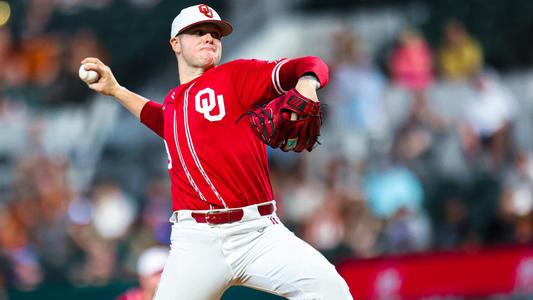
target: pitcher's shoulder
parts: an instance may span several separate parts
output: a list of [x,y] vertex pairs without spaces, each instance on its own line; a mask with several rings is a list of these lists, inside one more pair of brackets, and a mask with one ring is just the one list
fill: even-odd
[[164,102],[174,102],[178,94],[179,94],[180,86],[176,86],[168,91],[164,99]]

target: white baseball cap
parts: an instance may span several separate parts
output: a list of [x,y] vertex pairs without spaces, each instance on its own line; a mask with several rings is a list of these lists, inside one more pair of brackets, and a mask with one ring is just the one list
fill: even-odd
[[160,246],[156,246],[148,249],[143,252],[140,256],[137,263],[137,273],[142,276],[148,276],[162,271],[169,253],[169,249],[165,247]]
[[212,23],[218,26],[221,30],[222,36],[226,36],[230,34],[233,30],[232,26],[229,22],[223,21],[215,10],[208,6],[204,4],[199,4],[182,9],[180,13],[175,17],[172,23],[170,37],[172,38],[176,36],[191,27],[198,24],[205,23]]

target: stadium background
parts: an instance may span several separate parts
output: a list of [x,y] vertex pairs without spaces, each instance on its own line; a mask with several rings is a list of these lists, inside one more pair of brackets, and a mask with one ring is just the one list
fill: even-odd
[[[205,1],[233,23],[236,32],[224,40],[224,61],[242,57],[267,59],[319,54],[331,67],[331,84],[319,94],[328,107],[321,146],[312,153],[296,155],[270,150],[272,177],[281,217],[288,226],[337,265],[357,298],[392,299],[430,298],[435,299],[525,299],[533,297],[533,122],[533,4],[530,0],[486,1],[318,0],[268,1]],[[197,2],[160,0],[17,0],[0,2],[0,299],[112,299],[136,282],[135,263],[143,248],[168,243],[169,200],[165,150],[160,140],[110,99],[91,93],[76,76],[80,59],[88,55],[100,57],[111,66],[122,85],[160,102],[167,91],[178,83],[175,61],[168,44],[169,23],[181,8]],[[277,299],[251,290],[232,288],[223,299]],[[453,46],[470,55],[458,67],[444,57],[454,57]]]

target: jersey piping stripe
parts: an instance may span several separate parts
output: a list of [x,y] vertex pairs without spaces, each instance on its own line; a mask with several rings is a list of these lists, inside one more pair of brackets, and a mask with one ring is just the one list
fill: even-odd
[[290,60],[286,59],[283,59],[285,60],[280,61],[274,68],[272,72],[272,82],[275,89],[278,94],[282,95],[288,92],[282,88],[279,78],[279,73],[282,66],[283,65]]
[[276,83],[277,83],[279,88],[282,92],[284,94],[288,92],[289,91],[284,90],[282,86],[279,78],[279,74],[282,66],[290,60],[288,59],[283,60],[285,61],[280,62],[279,66],[276,72]]
[[174,138],[175,144],[181,164],[189,181],[191,185],[194,189],[199,195],[201,199],[205,202],[207,202],[207,201],[201,192],[190,174],[183,158],[181,150],[178,143],[178,134],[176,122],[176,109],[174,109],[174,121],[173,125],[174,133]]
[[278,87],[276,83],[275,77],[275,73],[279,65],[279,63],[277,64],[276,65],[272,71],[271,76],[272,80],[272,84],[277,93],[280,95],[282,94],[281,92],[278,88]]
[[226,209],[228,207],[209,178],[207,174],[203,168],[195,151],[191,136],[188,120],[188,112],[187,114],[188,109],[189,91],[193,87],[195,83],[194,83],[185,91],[185,96],[183,109],[184,113],[184,118],[185,130],[189,149],[194,160],[200,172],[216,196],[221,202]]
[[276,91],[279,95],[283,95],[283,91],[280,84],[279,83],[279,70],[282,64],[283,64],[288,60],[286,59],[283,60],[277,63],[272,72],[272,83]]

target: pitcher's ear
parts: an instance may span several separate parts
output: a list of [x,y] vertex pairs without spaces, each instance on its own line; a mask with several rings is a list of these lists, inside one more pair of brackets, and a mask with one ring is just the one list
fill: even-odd
[[181,51],[181,46],[179,37],[175,36],[177,37],[171,38],[169,42],[174,52],[179,54]]

